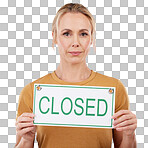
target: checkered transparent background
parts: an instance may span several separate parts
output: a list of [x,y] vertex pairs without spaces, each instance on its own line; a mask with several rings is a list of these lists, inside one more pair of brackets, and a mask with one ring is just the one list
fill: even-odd
[[[15,120],[18,100],[20,92],[25,85],[55,70],[60,62],[60,58],[58,49],[55,45],[55,52],[52,48],[52,38],[51,29],[53,18],[60,7],[67,3],[72,2],[80,3],[87,7],[93,15],[96,21],[96,54],[92,46],[89,54],[87,60],[88,67],[93,70],[106,75],[120,79],[126,88],[130,99],[130,108],[132,112],[136,114],[138,121],[138,126],[135,132],[138,145],[138,148],[148,147],[148,0],[80,0],[51,0],[0,0],[0,147],[6,148],[10,148],[14,147],[16,137],[15,126]],[[35,147],[37,147],[37,143],[35,143]]]

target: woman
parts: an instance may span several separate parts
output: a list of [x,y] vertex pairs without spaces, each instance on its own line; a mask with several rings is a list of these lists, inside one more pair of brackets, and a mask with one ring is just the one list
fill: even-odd
[[[90,49],[90,46],[93,42],[93,46],[95,49],[95,40],[94,36],[95,32],[95,25],[94,20],[90,12],[83,5],[79,4],[69,3],[60,8],[55,17],[52,26],[53,46],[57,43],[60,56],[60,63],[57,69],[53,72],[48,74],[25,86],[20,95],[18,107],[18,111],[16,125],[16,129],[17,133],[16,138],[16,147],[23,147],[32,148],[34,143],[35,134],[37,131],[37,138],[38,144],[40,148],[45,148],[49,147],[54,148],[107,148],[111,147],[113,137],[115,147],[135,148],[136,146],[135,130],[137,126],[137,121],[136,117],[129,109],[129,102],[127,94],[125,88],[120,80],[100,74],[89,69],[86,64],[86,58]],[[115,113],[112,118],[114,119],[114,129],[91,128],[71,127],[40,126],[33,125],[33,120],[34,114],[32,113],[33,103],[33,89],[34,83],[58,84],[69,85],[74,85],[105,86],[116,87],[115,108]]]

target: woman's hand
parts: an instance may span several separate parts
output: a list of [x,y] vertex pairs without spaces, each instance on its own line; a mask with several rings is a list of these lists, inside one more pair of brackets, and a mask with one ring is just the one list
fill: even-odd
[[117,131],[123,131],[124,135],[129,136],[133,135],[135,130],[137,127],[137,119],[135,114],[134,114],[129,110],[121,110],[117,112],[112,116],[112,119],[114,119],[114,123],[113,121],[114,129],[115,127]]
[[23,114],[19,116],[16,122],[16,131],[19,136],[23,137],[24,140],[27,141],[31,142],[34,141],[35,134],[36,130],[36,126],[34,125],[33,124],[33,119],[34,121],[33,117],[36,116],[32,113],[23,113]]

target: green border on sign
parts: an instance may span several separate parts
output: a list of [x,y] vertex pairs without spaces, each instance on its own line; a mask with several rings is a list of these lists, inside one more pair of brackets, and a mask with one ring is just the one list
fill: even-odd
[[[83,87],[79,86],[81,87],[77,86],[75,86],[61,85],[63,86],[59,85],[61,86],[56,85],[52,85],[48,84],[47,85],[39,84],[34,84],[34,99],[33,112],[35,115],[35,102],[36,90],[36,86],[41,85],[39,86],[46,87],[61,87],[76,88],[82,88],[97,89],[108,89],[112,88],[113,89],[112,100],[112,117],[113,115],[113,110],[114,98],[115,88],[113,87],[101,87],[103,88],[99,87],[99,88],[94,86],[92,87],[87,86],[89,87],[85,86],[86,87],[81,86]],[[111,125],[109,126],[92,125],[86,125],[72,124],[64,124],[50,123],[36,123],[33,121],[34,124],[39,125],[53,125],[57,126],[56,125],[58,126],[62,125],[60,126],[64,125],[66,126],[70,126],[77,127],[75,126],[81,127],[79,126],[86,127],[112,127],[113,118],[112,120],[111,118]]]

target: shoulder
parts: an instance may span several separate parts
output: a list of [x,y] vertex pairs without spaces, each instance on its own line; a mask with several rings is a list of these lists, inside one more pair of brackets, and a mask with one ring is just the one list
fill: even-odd
[[37,79],[32,82],[31,83],[31,84],[38,83],[46,83],[50,78],[51,73],[49,73]]
[[114,87],[115,89],[115,112],[116,112],[122,109],[129,109],[129,100],[127,92],[125,87],[121,81],[122,80],[120,80],[116,78],[101,74],[97,72],[96,71],[95,79],[94,77],[93,84],[96,86],[110,87]]
[[49,82],[50,81],[51,73],[49,73],[37,79],[30,83],[31,86],[34,86],[35,82],[36,83],[44,84]]
[[24,86],[24,88],[23,88],[21,93],[25,92],[29,93],[30,91],[30,94],[32,90],[33,92],[34,84],[37,83],[44,84],[48,82],[50,78],[51,74],[52,73],[49,73],[31,82]]
[[122,82],[119,80],[119,79],[105,75],[100,73],[96,72],[96,77],[95,77],[97,81],[99,81],[103,84],[107,86],[111,86],[115,87],[120,83]]
[[107,87],[115,87],[116,89],[117,94],[126,93],[126,89],[121,80],[116,78],[101,74],[101,73],[96,72],[96,75],[94,81],[95,81],[97,85]]

